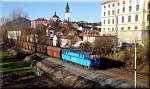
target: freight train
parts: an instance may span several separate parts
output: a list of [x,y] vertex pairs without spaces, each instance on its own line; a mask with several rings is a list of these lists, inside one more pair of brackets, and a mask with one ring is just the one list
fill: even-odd
[[21,47],[29,50],[35,51],[35,46],[36,48],[36,52],[42,53],[47,55],[51,57],[57,58],[62,60],[72,62],[83,66],[89,68],[97,68],[100,64],[101,66],[101,59],[99,55],[95,55],[91,52],[87,52],[73,49],[69,48],[62,48],[50,46],[48,45],[36,44],[29,42],[21,42]]

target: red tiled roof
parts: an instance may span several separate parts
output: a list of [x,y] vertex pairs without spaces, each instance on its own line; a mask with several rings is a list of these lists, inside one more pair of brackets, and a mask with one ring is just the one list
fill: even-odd
[[35,21],[49,21],[47,19],[43,18],[39,18],[37,19],[33,20]]
[[89,36],[95,36],[100,32],[96,30],[89,30],[91,31],[87,31],[80,34],[80,36],[88,35]]
[[117,2],[119,0],[105,0],[101,3],[104,4],[105,4],[113,2]]

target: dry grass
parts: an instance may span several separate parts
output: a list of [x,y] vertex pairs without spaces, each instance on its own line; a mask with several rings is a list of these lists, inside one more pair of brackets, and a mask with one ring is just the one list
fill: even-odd
[[[137,72],[141,73],[145,73],[144,74],[149,72],[149,51],[148,47],[138,47],[137,50],[137,63],[136,61],[137,65]],[[133,71],[134,69],[134,65],[135,53],[135,49],[130,47],[129,48],[121,50],[118,52],[118,56],[117,57],[119,61],[122,61],[126,63],[126,64],[125,68],[122,68],[128,70],[129,71]],[[112,59],[112,55],[113,55],[111,52],[110,54],[106,55],[106,57]]]

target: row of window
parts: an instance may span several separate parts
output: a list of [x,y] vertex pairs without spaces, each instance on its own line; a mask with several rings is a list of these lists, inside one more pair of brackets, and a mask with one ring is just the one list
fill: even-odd
[[[133,3],[132,2],[132,0],[129,0],[129,4]],[[123,3],[124,6],[126,2],[125,1],[121,2]],[[115,5],[115,3],[113,3],[112,6],[113,8]],[[120,2],[118,2],[117,5],[120,6]],[[108,8],[110,8],[110,4],[108,4]],[[106,5],[104,5],[104,10],[106,7]],[[139,2],[139,0],[136,1]]]
[[[139,15],[135,15],[135,22],[137,22],[139,17],[137,16]],[[129,14],[128,18],[128,22],[131,22],[131,16]],[[122,16],[121,21],[123,24],[125,20],[124,17],[124,16]],[[104,26],[106,23],[105,18],[103,21]],[[115,23],[113,18],[112,20],[112,24],[114,24]],[[108,19],[108,24],[110,24],[110,19]],[[119,20],[119,19],[118,18],[118,20]]]
[[[137,4],[136,7],[136,11],[139,11],[139,4]],[[133,11],[132,10],[132,6],[129,6],[129,12]],[[125,13],[125,7],[122,8],[122,13]],[[115,14],[115,10],[112,10],[112,15],[114,15]],[[117,13],[118,14],[120,14],[120,10],[118,8]],[[104,10],[104,16],[106,16],[106,12]],[[110,11],[108,11],[108,15],[110,15]]]
[[[115,3],[113,3],[112,6],[113,8],[115,5]],[[120,5],[119,1],[118,3],[118,7]],[[110,8],[110,4],[109,3],[108,8]],[[104,10],[106,8],[105,4],[104,6]],[[123,4],[125,4],[125,1],[123,1]]]
[[[115,31],[114,27],[110,28],[108,28],[108,32],[109,31],[112,30],[110,31]],[[137,30],[138,28],[138,26],[135,26],[134,29]],[[127,30],[131,30],[131,28],[129,27],[127,27]],[[124,30],[124,27],[121,27],[121,30]],[[104,31],[107,29],[103,28],[103,32]]]

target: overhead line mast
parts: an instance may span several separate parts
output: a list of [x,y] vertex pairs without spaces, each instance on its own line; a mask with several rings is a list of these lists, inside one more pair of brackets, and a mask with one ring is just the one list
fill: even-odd
[[[145,17],[146,9],[145,8],[146,0],[144,0],[143,5],[143,11],[142,24],[142,36],[144,34],[145,28]],[[143,45],[144,41],[142,38],[142,43]]]

